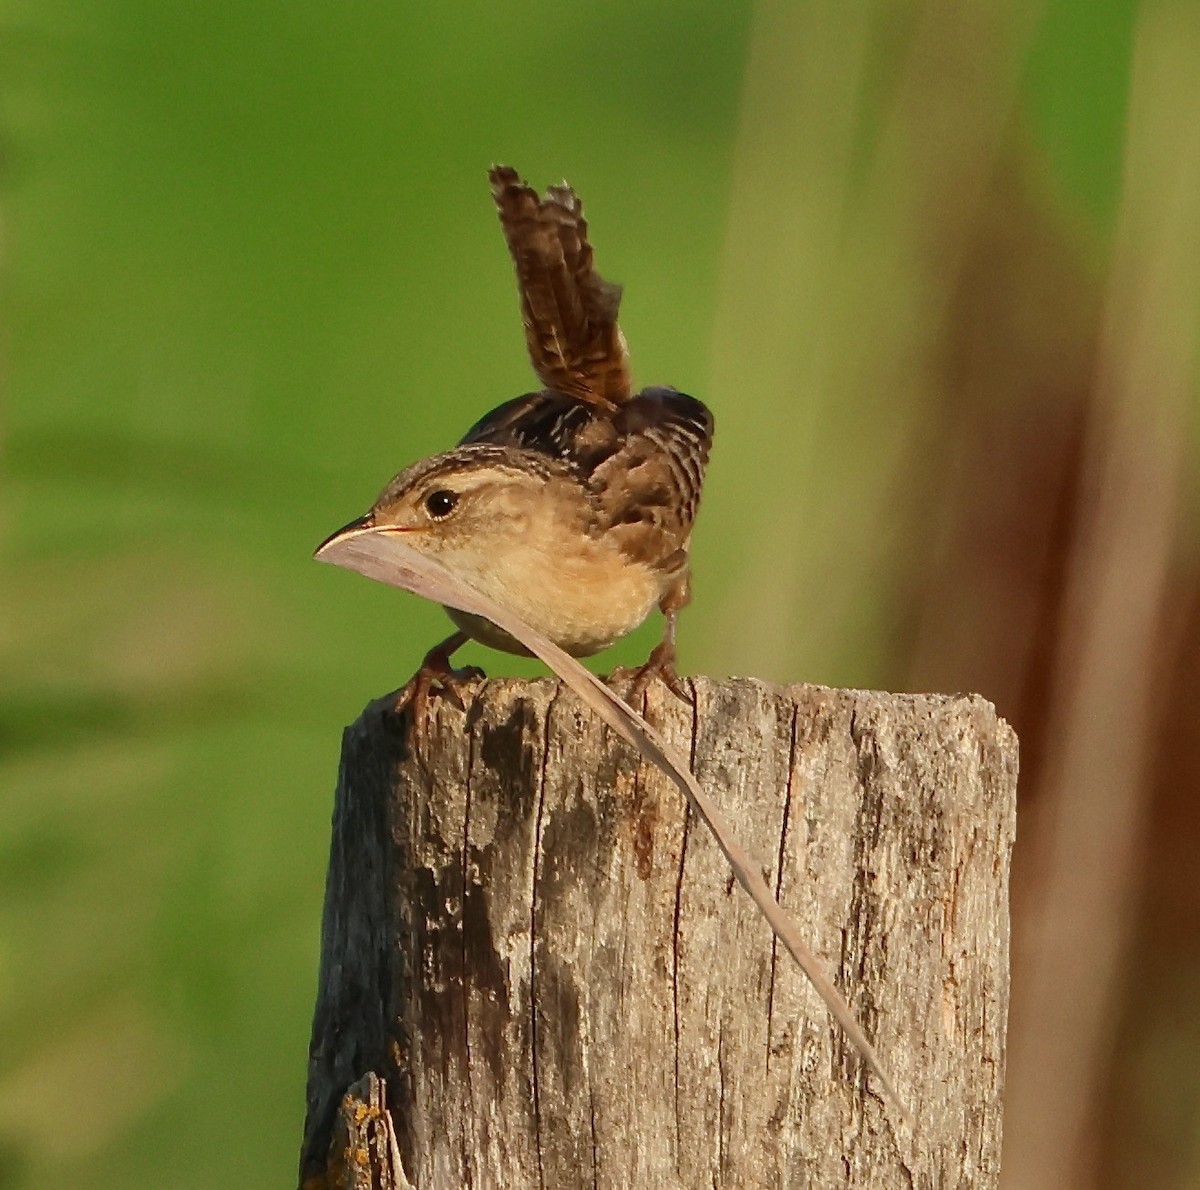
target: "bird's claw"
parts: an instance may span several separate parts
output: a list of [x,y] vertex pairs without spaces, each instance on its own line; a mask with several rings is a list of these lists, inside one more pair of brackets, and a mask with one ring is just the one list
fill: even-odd
[[450,654],[466,640],[464,634],[461,639],[453,637],[427,654],[418,670],[396,695],[392,707],[392,713],[398,717],[409,711],[409,728],[417,745],[424,745],[429,703],[433,695],[444,696],[461,711],[468,709],[463,692],[486,676],[482,670],[473,666],[455,669],[449,663]]
[[621,685],[628,681],[629,687],[622,696],[624,701],[635,707],[642,702],[649,686],[658,678],[681,701],[690,706],[694,703],[693,697],[676,672],[675,663],[675,650],[672,643],[664,641],[654,648],[644,665],[634,668],[618,667],[609,675],[609,683]]

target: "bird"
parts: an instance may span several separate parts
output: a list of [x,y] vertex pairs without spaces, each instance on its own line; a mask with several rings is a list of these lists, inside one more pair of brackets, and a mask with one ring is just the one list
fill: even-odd
[[[506,401],[477,420],[453,449],[419,460],[395,475],[366,513],[327,538],[323,547],[343,535],[369,529],[400,533],[407,544],[437,560],[575,657],[591,656],[636,629],[658,606],[665,620],[662,639],[633,677],[631,697],[657,677],[686,699],[674,667],[677,614],[691,601],[690,544],[713,438],[714,416],[700,400],[668,386],[633,389],[627,344],[617,322],[622,289],[597,273],[581,199],[566,181],[539,194],[511,166],[495,165],[488,171],[491,191],[515,269],[527,350],[541,388]],[[420,669],[396,697],[397,712],[410,705],[418,723],[430,692],[442,690],[462,706],[457,687],[479,671],[454,671],[449,658],[470,639],[508,653],[526,653],[524,646],[486,619],[447,607],[457,630],[427,653]]]

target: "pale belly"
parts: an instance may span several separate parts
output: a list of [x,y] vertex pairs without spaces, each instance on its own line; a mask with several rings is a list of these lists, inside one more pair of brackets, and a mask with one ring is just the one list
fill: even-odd
[[[661,573],[643,565],[594,558],[573,567],[557,564],[553,569],[512,567],[479,575],[474,585],[573,656],[586,656],[600,651],[641,625],[662,597],[669,582]],[[449,608],[445,609],[456,625],[476,640],[502,651],[525,654],[528,650],[488,620]]]

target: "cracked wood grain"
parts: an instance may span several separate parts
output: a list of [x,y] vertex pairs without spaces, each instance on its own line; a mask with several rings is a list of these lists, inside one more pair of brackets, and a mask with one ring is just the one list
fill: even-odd
[[707,832],[697,831],[676,788],[555,681],[482,683],[465,713],[438,701],[424,761],[413,758],[383,699],[346,732],[339,780],[311,1056],[302,1174],[311,1180],[326,1169],[334,1120],[346,1089],[371,1071],[383,1080],[405,1178],[415,1187],[994,1186],[997,1182],[1008,979],[1007,875],[1014,820],[1016,740],[983,699],[893,695],[695,679],[696,710],[652,689],[648,715],[714,796],[910,1096],[915,1133],[865,1077],[863,1063],[796,966],[774,960],[773,934],[752,903],[730,884],[725,860]]

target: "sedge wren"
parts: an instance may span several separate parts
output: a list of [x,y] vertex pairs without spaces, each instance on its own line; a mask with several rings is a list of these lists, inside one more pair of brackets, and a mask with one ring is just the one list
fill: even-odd
[[[505,402],[480,419],[453,450],[418,461],[391,479],[368,513],[328,538],[366,528],[403,533],[408,544],[436,559],[575,657],[597,653],[641,624],[657,604],[665,618],[664,636],[634,681],[640,686],[657,674],[680,693],[674,670],[675,621],[689,599],[689,546],[713,433],[713,416],[699,400],[664,386],[633,393],[626,344],[616,319],[622,290],[597,274],[580,199],[566,182],[540,196],[509,167],[494,166],[488,178],[516,272],[527,347],[542,389]],[[434,649],[399,697],[398,709],[415,700],[417,713],[435,681],[456,698],[449,656],[471,637],[499,650],[525,654],[523,645],[485,619],[447,608],[459,630]]]

